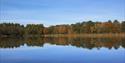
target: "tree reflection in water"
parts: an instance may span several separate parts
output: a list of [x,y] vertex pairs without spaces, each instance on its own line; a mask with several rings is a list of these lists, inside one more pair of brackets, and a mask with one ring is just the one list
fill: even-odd
[[103,47],[110,49],[114,48],[117,49],[121,46],[121,47],[125,48],[125,40],[124,38],[112,37],[114,38],[109,37],[111,38],[91,38],[77,37],[32,37],[18,38],[20,37],[16,38],[7,38],[3,37],[5,38],[0,38],[0,48],[16,48],[24,45],[25,44],[28,46],[35,46],[44,47],[42,46],[46,43],[48,43],[52,45],[58,45],[69,46],[69,45],[77,47],[86,48],[88,49],[97,48],[99,49]]

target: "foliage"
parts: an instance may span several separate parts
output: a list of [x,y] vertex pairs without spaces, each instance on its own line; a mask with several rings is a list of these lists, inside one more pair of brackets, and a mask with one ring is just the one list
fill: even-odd
[[106,22],[96,22],[90,21],[84,22],[86,21],[75,23],[77,24],[66,25],[68,24],[58,25],[48,27],[44,27],[43,24],[27,24],[26,26],[18,24],[19,23],[0,23],[0,36],[16,36],[31,35],[42,35],[46,34],[44,35],[49,34],[83,34],[87,33],[85,34],[94,33],[124,33],[125,31],[125,21],[122,21],[121,24],[118,20],[114,20],[113,22],[110,20]]

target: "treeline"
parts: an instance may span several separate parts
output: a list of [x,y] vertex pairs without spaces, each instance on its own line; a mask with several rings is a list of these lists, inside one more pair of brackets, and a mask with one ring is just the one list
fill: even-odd
[[0,36],[23,36],[25,32],[25,27],[22,25],[15,23],[16,24],[12,23],[1,23],[0,26]]
[[124,33],[125,31],[125,21],[120,22],[117,20],[115,20],[113,21],[110,20],[106,22],[97,22],[89,21],[85,22],[85,21],[74,24],[72,24],[68,25],[70,24],[58,25],[48,27],[44,27],[44,25],[42,24],[27,24],[26,26],[18,24],[19,23],[0,23],[0,36],[16,36],[31,35],[40,35],[55,34],[82,34],[97,33]]

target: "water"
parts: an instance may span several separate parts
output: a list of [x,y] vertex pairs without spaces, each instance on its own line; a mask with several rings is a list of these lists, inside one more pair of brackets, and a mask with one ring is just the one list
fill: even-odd
[[1,38],[0,41],[0,63],[125,63],[125,39],[123,38],[91,38],[73,37],[74,38],[68,37],[55,37],[57,38],[50,37],[46,38],[40,37],[29,37],[25,38]]

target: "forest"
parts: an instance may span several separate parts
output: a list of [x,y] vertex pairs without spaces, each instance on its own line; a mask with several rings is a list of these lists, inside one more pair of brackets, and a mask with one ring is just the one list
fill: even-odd
[[58,34],[97,34],[112,33],[125,33],[125,21],[121,21],[115,20],[113,21],[110,20],[106,21],[100,22],[86,21],[80,22],[73,24],[67,24],[55,25],[47,27],[44,26],[44,24],[32,24],[22,25],[18,23],[0,23],[0,36],[17,36],[32,35],[43,35]]

